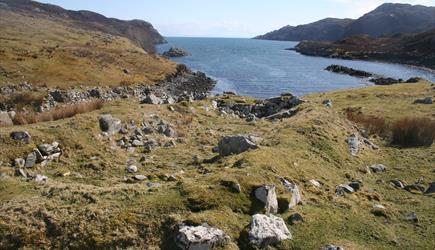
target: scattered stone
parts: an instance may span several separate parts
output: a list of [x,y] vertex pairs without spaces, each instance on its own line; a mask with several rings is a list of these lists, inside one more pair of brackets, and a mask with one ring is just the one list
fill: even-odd
[[35,178],[34,177],[34,181],[38,183],[39,184],[43,184],[47,182],[48,181],[48,177],[43,175],[37,174]]
[[333,106],[332,100],[328,99],[329,100],[325,100],[321,103],[324,105],[329,108],[332,108]]
[[273,185],[265,185],[261,187],[260,187],[255,190],[255,197],[259,200],[265,204],[266,214],[273,213],[277,213],[278,211],[278,202],[275,189],[277,188]]
[[151,93],[147,95],[146,96],[141,102],[141,104],[150,104],[157,105],[162,104],[165,102],[162,99],[158,97]]
[[373,143],[373,142],[366,138],[363,138],[363,142],[369,146],[374,150],[379,150],[379,146]]
[[0,112],[0,127],[8,126],[12,126],[13,125],[13,121],[12,120],[7,112]]
[[292,236],[285,223],[283,219],[270,214],[271,215],[267,215],[257,214],[252,217],[248,239],[251,244],[256,245],[260,247],[265,248],[270,245],[274,245],[282,241],[287,240],[291,240]]
[[21,141],[29,145],[31,138],[30,134],[26,131],[17,131],[15,132],[10,133],[10,137],[14,140]]
[[18,158],[14,160],[14,166],[17,168],[24,168],[25,166],[25,160],[22,158]]
[[127,171],[130,173],[136,173],[138,170],[137,166],[133,165],[131,165],[127,167]]
[[59,143],[55,142],[51,143],[53,144],[42,144],[38,145],[38,149],[42,155],[47,156],[49,156],[60,152]]
[[435,193],[435,182],[432,182],[428,188],[425,192],[425,194],[431,194]]
[[35,152],[33,152],[27,155],[29,156],[26,157],[25,164],[25,168],[31,168],[36,164],[37,160],[37,156]]
[[289,209],[291,209],[297,205],[302,202],[302,198],[300,193],[299,188],[294,182],[291,182],[285,179],[286,178],[281,178],[281,181],[282,183],[285,187],[291,194],[292,195],[289,204]]
[[134,179],[138,181],[143,181],[147,179],[147,177],[143,175],[136,175],[135,174]]
[[339,246],[331,245],[327,245],[319,249],[322,250],[344,250],[344,248]]
[[419,221],[416,213],[414,212],[412,212],[406,215],[406,220],[416,223]]
[[407,191],[413,193],[424,193],[425,191],[425,187],[423,185],[419,184],[410,184],[412,185],[407,185],[403,188]]
[[322,184],[317,181],[313,179],[312,179],[308,181],[308,184],[314,186],[318,188],[321,188]]
[[377,204],[375,205],[374,205],[372,210],[371,211],[372,214],[378,217],[383,217],[388,218],[388,214],[387,214],[385,206]]
[[121,120],[118,119],[113,117],[109,114],[105,115],[102,115],[99,120],[99,123],[101,130],[111,135],[118,133],[121,130],[122,126]]
[[211,227],[207,223],[199,226],[188,226],[183,224],[178,226],[178,231],[176,237],[176,242],[177,246],[184,250],[206,250],[211,249],[217,247],[223,247],[229,243],[231,239],[226,233],[219,229]]
[[386,169],[387,168],[383,165],[381,164],[375,164],[369,167],[372,172],[375,173],[381,173],[385,171]]
[[136,139],[134,141],[133,139],[132,146],[135,147],[139,147],[144,146],[144,142],[141,141]]
[[348,185],[353,189],[354,189],[355,193],[356,192],[360,190],[362,186],[362,182],[360,181],[353,181]]
[[337,196],[345,196],[347,192],[348,193],[352,193],[356,191],[351,187],[349,185],[345,185],[341,184],[342,185],[337,186],[335,192]]
[[355,134],[350,135],[347,141],[350,152],[352,156],[357,156],[357,155],[359,151],[359,142],[358,135],[354,133]]
[[26,180],[28,177],[28,176],[25,170],[21,168],[16,168],[15,171],[15,175],[18,176],[24,177]]
[[189,56],[189,53],[183,49],[174,47],[171,47],[169,50],[163,53],[163,56],[168,57],[180,57]]
[[288,220],[291,225],[299,224],[300,223],[304,222],[304,220],[301,214],[297,213],[295,213],[290,216]]
[[427,97],[423,99],[418,99],[414,101],[414,104],[424,104],[428,105],[433,104],[433,99],[431,97]]
[[392,185],[397,188],[402,189],[406,188],[405,187],[405,186],[400,180],[394,179],[396,180],[391,180]]
[[227,136],[221,139],[218,145],[218,149],[220,156],[227,156],[235,154],[239,154],[248,150],[253,149],[258,149],[258,147],[256,143],[254,138],[252,136],[244,135],[237,135],[235,136]]

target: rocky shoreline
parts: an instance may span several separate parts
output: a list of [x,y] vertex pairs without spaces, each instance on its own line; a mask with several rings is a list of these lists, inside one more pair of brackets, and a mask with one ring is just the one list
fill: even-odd
[[[99,99],[105,101],[120,99],[136,98],[142,100],[150,95],[154,95],[160,100],[161,104],[166,103],[173,103],[186,100],[190,101],[204,99],[214,87],[216,82],[201,72],[193,72],[184,65],[178,65],[175,73],[167,76],[165,80],[160,81],[153,85],[139,85],[111,87],[87,87],[85,88],[75,87],[68,89],[55,89],[36,86],[29,83],[24,83],[17,85],[8,85],[0,87],[0,96],[10,96],[18,93],[27,92],[36,92],[45,93],[42,103],[33,108],[39,112],[43,112],[48,111],[62,104],[74,104],[89,101],[95,99]],[[0,111],[5,112],[17,112],[17,106],[0,103]]]

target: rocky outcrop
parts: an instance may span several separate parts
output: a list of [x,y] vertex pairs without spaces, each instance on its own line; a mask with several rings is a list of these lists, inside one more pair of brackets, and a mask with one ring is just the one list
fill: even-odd
[[258,145],[256,144],[256,140],[253,136],[245,135],[237,135],[235,136],[226,136],[224,137],[219,141],[218,148],[219,155],[223,157],[242,153],[251,149],[257,149]]
[[297,107],[305,101],[289,93],[284,93],[280,96],[271,98],[263,100],[257,100],[254,104],[250,104],[241,102],[237,102],[235,103],[224,98],[217,99],[217,107],[225,114],[234,114],[240,117],[249,121],[255,120],[257,118],[264,118],[270,120],[282,119],[291,117],[297,113]]
[[216,247],[223,247],[230,242],[230,237],[226,233],[219,229],[211,227],[207,223],[199,226],[188,226],[183,224],[178,226],[178,231],[176,237],[176,241],[177,245],[180,249],[187,250],[207,250],[212,249]]
[[355,70],[355,69],[339,65],[331,65],[326,68],[325,69],[325,70],[336,73],[344,74],[357,77],[364,78],[370,77],[374,74],[368,72],[359,70]]
[[273,245],[285,240],[291,240],[292,236],[285,223],[283,219],[270,214],[270,215],[257,214],[252,217],[250,226],[249,237],[249,243],[264,248],[268,246]]
[[181,48],[171,47],[169,50],[163,53],[163,56],[170,58],[173,57],[180,57],[189,56],[189,53],[183,49]]
[[428,105],[433,104],[433,99],[430,97],[425,97],[427,98],[419,99],[415,100],[414,103],[415,104],[424,104]]

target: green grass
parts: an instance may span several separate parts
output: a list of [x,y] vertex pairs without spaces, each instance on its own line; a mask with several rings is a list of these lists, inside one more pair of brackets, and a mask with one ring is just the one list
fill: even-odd
[[[292,118],[277,122],[259,121],[253,125],[241,119],[220,116],[217,111],[206,112],[202,107],[212,100],[175,105],[178,112],[170,112],[166,106],[141,105],[131,100],[121,100],[108,103],[102,109],[67,119],[30,125],[2,128],[0,135],[0,161],[7,163],[29,152],[39,143],[57,141],[63,146],[65,154],[60,161],[44,168],[38,167],[32,171],[49,175],[48,185],[42,186],[13,177],[13,168],[3,165],[0,172],[9,176],[0,180],[0,248],[18,246],[25,247],[40,246],[58,248],[116,248],[174,249],[173,228],[178,222],[207,223],[222,229],[231,236],[232,242],[226,249],[236,249],[243,246],[246,229],[254,212],[261,212],[251,194],[256,186],[275,183],[280,200],[290,200],[289,195],[279,181],[280,176],[296,181],[303,195],[303,204],[279,215],[286,221],[293,212],[300,212],[306,222],[288,226],[295,240],[281,243],[275,249],[317,249],[326,244],[340,245],[348,249],[433,249],[434,244],[433,208],[435,204],[434,198],[391,188],[388,181],[397,178],[412,184],[422,177],[425,185],[434,180],[433,164],[435,160],[434,147],[398,149],[390,146],[382,138],[371,138],[381,147],[378,152],[364,147],[358,157],[350,157],[345,139],[355,131],[354,124],[346,119],[344,111],[347,107],[361,106],[366,114],[381,115],[393,120],[410,115],[431,117],[431,107],[411,104],[414,99],[435,94],[430,83],[368,88],[310,95],[299,114]],[[115,140],[107,141],[99,137],[98,116],[107,112],[125,121],[135,120],[137,124],[154,113],[174,125],[182,137],[174,148],[160,148],[146,155],[146,162],[138,163],[144,152],[128,153],[114,146]],[[216,156],[211,151],[221,136],[238,133],[253,134],[263,138],[260,149],[220,159],[213,163],[201,163]],[[160,187],[151,190],[143,183],[127,184],[123,181],[126,161],[130,158],[137,159],[140,174],[147,175],[152,183],[159,183]],[[363,180],[363,191],[341,198],[334,196],[335,187],[354,179]],[[9,131],[26,129],[32,136],[32,144],[27,146],[9,139]],[[360,170],[373,163],[381,163],[387,166],[387,172],[379,174],[365,174]],[[370,212],[374,203],[387,206],[389,218],[376,217]],[[225,181],[237,181],[242,187],[242,193],[234,193],[221,183]],[[405,220],[404,216],[410,212],[416,212],[420,220],[417,225]],[[305,184],[310,178],[324,183],[323,189],[317,190]],[[175,182],[165,182],[158,177],[164,174],[176,174],[180,179]],[[334,109],[326,109],[320,102],[328,97],[334,101]],[[58,177],[57,172],[72,172],[69,177]],[[92,162],[96,168],[84,167]],[[239,168],[237,162],[244,162]],[[199,163],[193,160],[199,157]]]

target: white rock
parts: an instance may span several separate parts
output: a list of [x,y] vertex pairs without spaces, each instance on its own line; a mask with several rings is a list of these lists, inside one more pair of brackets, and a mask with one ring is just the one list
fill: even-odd
[[281,178],[281,180],[283,184],[289,192],[291,192],[292,197],[291,198],[289,204],[289,209],[290,209],[301,203],[302,199],[298,186],[294,183],[289,182],[289,181],[284,178]]
[[322,185],[317,181],[313,179],[312,179],[308,181],[308,185],[309,184],[318,188],[321,188]]
[[35,182],[36,182],[40,184],[46,183],[48,181],[48,177],[43,175],[38,174],[37,176],[36,174],[35,180],[34,178]]
[[357,155],[359,151],[359,144],[360,144],[359,140],[358,135],[354,133],[355,134],[350,135],[347,141],[350,152],[352,156],[357,156]]
[[226,245],[230,242],[230,237],[226,233],[219,229],[211,227],[206,224],[198,226],[191,226],[181,225],[176,236],[177,246],[184,250],[207,250],[211,249],[215,247],[222,247]]
[[249,243],[262,247],[266,247],[270,245],[276,244],[284,240],[291,240],[292,236],[285,223],[283,219],[272,215],[267,215],[257,214],[252,217],[249,234]]
[[133,165],[131,165],[127,167],[127,171],[130,173],[136,173],[138,170],[137,166]]
[[260,187],[255,190],[255,197],[259,200],[265,204],[266,212],[267,214],[272,213],[277,213],[278,211],[278,203],[275,189],[277,188],[273,185],[266,185],[261,187]]

